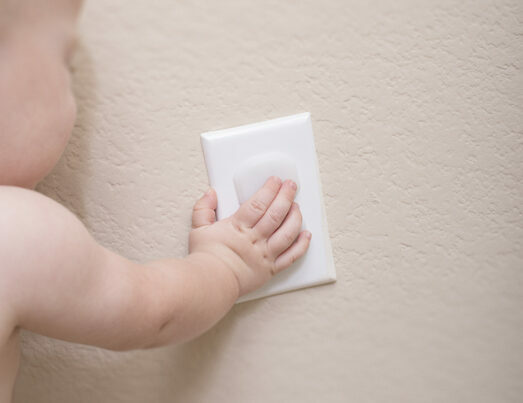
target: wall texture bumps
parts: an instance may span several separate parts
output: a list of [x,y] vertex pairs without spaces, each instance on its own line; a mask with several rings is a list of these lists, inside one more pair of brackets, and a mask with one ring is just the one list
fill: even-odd
[[15,402],[513,402],[523,397],[523,22],[522,2],[420,1],[371,2],[363,1],[128,1],[87,2],[80,26],[79,47],[73,67],[79,114],[71,142],[58,166],[38,189],[73,210],[101,243],[137,261],[186,253],[191,205],[208,186],[198,133],[306,111],[312,114],[325,199],[338,276],[337,283],[236,306],[219,325],[194,342],[156,350],[116,353],[26,334]]

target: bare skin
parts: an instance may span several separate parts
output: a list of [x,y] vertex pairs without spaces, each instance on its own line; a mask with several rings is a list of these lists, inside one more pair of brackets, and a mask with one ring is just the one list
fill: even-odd
[[15,0],[0,3],[0,170],[0,402],[10,401],[19,359],[19,329],[24,328],[50,337],[117,350],[145,348],[189,340],[208,330],[228,312],[238,297],[258,288],[305,253],[312,234],[301,230],[301,213],[294,200],[296,184],[273,177],[231,217],[215,222],[216,193],[211,189],[194,205],[188,255],[184,258],[159,260],[144,264],[135,263],[97,244],[76,217],[59,204],[30,189],[49,172],[61,155],[71,132],[75,117],[75,105],[69,86],[69,75],[66,64],[79,3],[62,0],[45,2],[45,11],[38,9],[38,1]]

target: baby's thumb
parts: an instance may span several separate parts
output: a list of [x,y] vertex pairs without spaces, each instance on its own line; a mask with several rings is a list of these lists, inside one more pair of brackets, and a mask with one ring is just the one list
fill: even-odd
[[216,192],[211,188],[196,202],[193,208],[192,221],[192,227],[196,228],[207,225],[211,225],[216,221],[216,217],[215,210],[217,206],[217,199]]

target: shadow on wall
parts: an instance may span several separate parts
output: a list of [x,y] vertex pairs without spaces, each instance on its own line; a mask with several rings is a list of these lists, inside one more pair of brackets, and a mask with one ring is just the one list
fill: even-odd
[[[72,86],[77,106],[77,117],[70,140],[59,162],[52,171],[35,189],[40,192],[54,199],[74,213],[83,221],[85,217],[85,207],[82,189],[89,178],[89,159],[90,154],[89,133],[93,133],[92,116],[97,104],[96,87],[96,78],[94,66],[88,50],[83,43],[79,41],[71,64]],[[80,82],[83,88],[79,91]]]

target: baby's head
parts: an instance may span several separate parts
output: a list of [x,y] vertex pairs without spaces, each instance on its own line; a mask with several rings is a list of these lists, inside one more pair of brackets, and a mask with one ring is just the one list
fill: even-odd
[[11,185],[32,188],[49,173],[59,159],[69,139],[76,116],[76,107],[70,86],[70,75],[63,54],[63,47],[51,44],[28,32],[18,31],[16,35],[0,32],[0,103],[0,185]]

